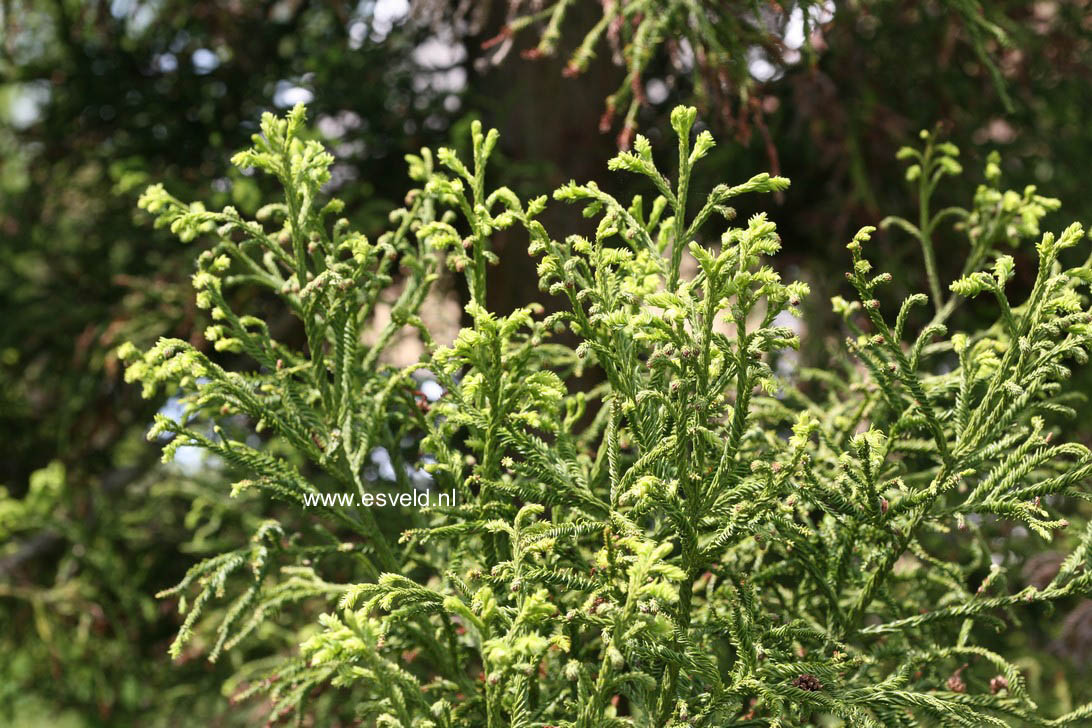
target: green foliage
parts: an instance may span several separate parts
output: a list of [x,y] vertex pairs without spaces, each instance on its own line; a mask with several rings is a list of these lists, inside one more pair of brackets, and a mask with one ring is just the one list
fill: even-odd
[[[594,183],[562,185],[553,198],[580,206],[595,230],[556,241],[537,217],[547,203],[486,185],[486,164],[498,137],[474,125],[469,165],[447,149],[408,158],[416,187],[375,243],[336,220],[339,203],[321,199],[331,160],[317,143],[300,139],[304,111],[299,106],[283,120],[266,114],[254,146],[233,160],[278,178],[286,195],[251,218],[181,202],[154,185],[140,203],[184,240],[212,236],[194,278],[199,303],[215,319],[205,338],[252,363],[236,371],[180,340],[164,340],[145,354],[124,346],[128,379],[182,393],[185,415],[158,418],[150,436],[170,435],[166,457],[185,444],[204,448],[244,474],[233,493],[260,491],[300,509],[306,518],[255,523],[252,537],[194,566],[174,590],[186,618],[172,651],[206,634],[210,660],[276,631],[280,652],[239,665],[240,696],[268,691],[274,718],[337,716],[388,726],[517,726],[814,725],[831,715],[847,725],[1078,725],[1090,715],[1089,705],[1059,716],[1038,708],[1013,657],[991,649],[992,632],[1047,605],[1092,592],[1091,527],[1045,586],[1012,589],[1011,522],[1046,540],[1071,525],[1057,514],[1061,503],[1087,499],[1092,451],[1059,439],[1051,423],[1075,410],[1065,381],[1092,344],[1088,262],[1068,268],[1059,256],[1083,244],[1080,225],[1040,235],[1037,222],[1056,201],[999,190],[994,158],[971,208],[930,212],[929,197],[942,176],[959,173],[956,149],[927,135],[907,177],[919,185],[921,225],[891,219],[921,242],[936,314],[919,328],[914,310],[930,297],[912,294],[892,316],[877,298],[893,277],[866,258],[870,227],[849,242],[851,299],[833,300],[849,336],[826,370],[792,369],[804,282],[785,282],[772,265],[781,239],[764,213],[734,226],[733,197],[786,190],[789,180],[763,174],[692,201],[691,170],[715,144],[708,131],[693,135],[696,110],[678,107],[670,118],[679,143],[677,168],[666,174],[641,135],[608,166],[647,178],[655,197],[622,202]],[[484,306],[493,235],[515,225],[527,231],[543,291],[563,296],[568,306],[548,316],[536,305],[501,315]],[[379,486],[365,476],[366,459],[381,446],[391,455],[398,484],[408,491],[415,467],[429,472],[431,494],[455,492],[456,502],[379,517],[360,500]],[[469,324],[449,346],[434,341],[418,316],[424,295],[446,265],[467,279]],[[945,300],[929,237],[946,218],[956,219],[970,238],[967,268]],[[233,309],[228,289],[261,289],[298,318],[306,334],[302,349],[274,339],[259,309]],[[986,328],[948,331],[961,299],[988,291],[996,299],[996,322]],[[384,363],[384,349],[403,326],[417,330],[428,351],[419,365],[399,370]],[[1036,236],[1034,282],[1022,302],[1012,299],[1015,259],[996,250]],[[393,314],[371,347],[362,343],[382,294],[400,290]],[[445,391],[430,407],[415,395],[417,369],[427,369]],[[581,390],[578,376],[601,372],[601,384]],[[357,498],[355,507],[328,499],[338,493]],[[579,343],[572,349],[557,335],[568,329]],[[294,604],[291,620],[272,616]]]
[[[608,96],[600,130],[609,130],[614,116],[624,110],[619,145],[628,149],[636,129],[639,109],[647,103],[643,82],[659,55],[667,55],[679,75],[688,75],[697,95],[726,111],[736,99],[745,108],[760,85],[749,65],[758,59],[775,71],[800,59],[799,49],[787,45],[783,36],[788,25],[799,22],[804,52],[813,65],[817,57],[812,32],[829,23],[837,11],[835,3],[813,0],[795,0],[789,3],[767,4],[745,2],[706,4],[685,0],[619,0],[601,3],[601,10],[569,56],[564,72],[567,77],[583,74],[604,45],[617,63],[625,68],[624,78],[615,92]],[[992,79],[1006,106],[1011,106],[1000,72],[988,49],[1011,45],[997,4],[968,0],[944,0],[931,9],[931,14],[952,16]],[[499,36],[485,42],[487,48],[536,26],[542,29],[536,46],[522,54],[529,59],[557,55],[563,28],[576,7],[574,0],[556,0],[546,3],[515,0],[509,3],[508,19]],[[865,14],[884,10],[883,5],[898,5],[881,1],[861,4]]]
[[1000,155],[994,151],[988,156],[985,172],[986,182],[978,187],[971,210],[950,206],[932,214],[930,205],[935,191],[943,177],[962,174],[958,147],[949,142],[937,143],[936,135],[923,131],[920,136],[925,145],[921,151],[907,146],[899,150],[897,157],[911,162],[906,171],[906,180],[917,187],[919,206],[919,224],[915,225],[901,217],[888,217],[880,223],[882,227],[897,226],[911,235],[921,246],[932,300],[940,321],[951,314],[957,302],[956,296],[944,301],[934,248],[933,237],[939,224],[949,218],[960,221],[970,245],[959,281],[952,284],[952,292],[959,296],[972,296],[985,290],[994,290],[1002,309],[1006,311],[1008,305],[1003,292],[1004,284],[1012,275],[1013,259],[1009,256],[998,257],[994,273],[997,282],[992,285],[990,276],[978,270],[994,249],[1003,243],[1015,248],[1024,240],[1040,237],[1040,219],[1061,206],[1059,200],[1038,195],[1034,186],[1029,185],[1020,193],[1013,190],[1001,191],[997,186],[1000,180]]
[[[73,485],[73,476],[57,461],[31,475],[29,493],[18,499],[0,490],[0,542],[4,546],[0,567],[0,597],[6,601],[0,619],[6,657],[0,677],[0,724],[16,726],[57,725],[133,725],[132,716],[142,714],[141,726],[177,725],[176,712],[183,703],[195,721],[225,712],[218,686],[232,674],[230,668],[211,669],[192,652],[174,665],[162,657],[173,632],[153,594],[156,587],[179,577],[192,557],[179,558],[179,554],[205,552],[244,537],[252,519],[238,500],[230,500],[215,472],[186,478],[172,468],[149,475],[145,466],[124,469],[122,478],[106,479],[91,497]],[[101,504],[125,486],[134,500],[124,511]],[[42,571],[44,584],[39,585],[23,576],[34,567]]]
[[[261,112],[280,102],[285,84],[302,86],[316,95],[310,111],[336,149],[335,181],[371,180],[342,190],[346,216],[368,232],[379,228],[402,190],[402,151],[444,138],[452,116],[441,105],[454,91],[417,87],[412,52],[429,31],[401,26],[372,35],[374,3],[223,3],[218,0],[117,1],[107,0],[4,0],[0,10],[0,348],[0,513],[0,725],[61,725],[61,713],[74,713],[80,726],[251,724],[257,719],[228,709],[218,692],[231,664],[171,666],[163,655],[174,630],[152,595],[181,578],[190,561],[225,543],[246,542],[234,510],[227,514],[204,487],[222,477],[214,466],[192,478],[160,466],[142,439],[163,398],[141,401],[139,388],[126,385],[114,351],[125,339],[148,347],[161,336],[181,337],[211,350],[199,333],[209,321],[194,307],[188,278],[199,247],[175,245],[167,231],[151,231],[134,202],[151,180],[166,180],[175,194],[219,209],[227,203],[252,216],[267,190],[228,163],[229,152],[246,144]],[[44,469],[65,475],[45,492],[34,487]],[[22,705],[42,706],[41,716],[24,718]],[[398,177],[394,191],[380,181]]]

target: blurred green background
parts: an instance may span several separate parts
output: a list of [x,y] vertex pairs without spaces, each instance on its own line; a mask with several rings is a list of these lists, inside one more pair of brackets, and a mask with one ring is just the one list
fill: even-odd
[[[402,156],[423,146],[461,145],[471,118],[501,129],[498,177],[522,194],[543,194],[569,179],[607,181],[605,162],[615,151],[620,119],[599,128],[604,102],[626,75],[606,42],[578,77],[564,76],[565,61],[603,11],[597,1],[572,4],[554,57],[522,58],[540,40],[541,24],[507,39],[505,22],[546,2],[419,0],[262,0],[0,0],[0,488],[0,725],[120,726],[252,724],[254,707],[229,705],[231,657],[213,666],[197,655],[170,664],[165,652],[179,618],[153,595],[176,582],[199,555],[242,532],[217,469],[192,460],[166,469],[143,435],[162,401],[145,401],[125,382],[112,349],[127,339],[146,346],[162,335],[181,336],[203,347],[204,313],[194,308],[188,279],[201,243],[182,246],[135,209],[143,186],[160,180],[177,196],[252,213],[266,198],[262,183],[231,168],[227,159],[255,133],[260,113],[306,102],[314,132],[338,158],[330,191],[345,200],[353,225],[374,236],[409,187]],[[675,103],[697,103],[720,143],[700,185],[740,181],[769,168],[793,179],[793,187],[769,209],[785,240],[779,263],[814,289],[806,356],[822,366],[829,297],[840,287],[845,242],[858,226],[917,211],[893,154],[922,128],[938,125],[962,149],[966,176],[940,190],[938,204],[968,204],[989,150],[1001,150],[1006,183],[1016,190],[1030,183],[1064,202],[1046,228],[1092,219],[1092,123],[1092,3],[1087,0],[1018,2],[707,3],[719,32],[754,35],[725,74],[683,38],[662,38],[636,82],[644,96],[635,121],[656,142]],[[1092,602],[1084,601],[1000,635],[1040,695],[1063,706],[1091,698]],[[536,297],[533,265],[514,238],[499,240],[503,263],[491,272],[491,304],[503,312]],[[903,235],[879,234],[883,265],[898,274],[902,292],[923,286],[919,253]],[[939,242],[940,267],[951,275],[964,261],[955,236]],[[1027,563],[1029,584],[1058,567],[1049,550]],[[563,233],[572,219],[550,208],[551,229]],[[1078,420],[1073,436],[1092,443],[1092,425]]]

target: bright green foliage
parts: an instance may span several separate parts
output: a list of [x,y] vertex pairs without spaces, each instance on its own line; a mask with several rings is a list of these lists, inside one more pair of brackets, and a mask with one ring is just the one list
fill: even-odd
[[[941,320],[952,314],[958,299],[954,296],[944,302],[932,239],[939,224],[949,217],[961,221],[971,247],[963,267],[962,276],[980,280],[984,274],[978,269],[1002,242],[1015,247],[1023,240],[1040,236],[1039,221],[1048,213],[1061,207],[1059,200],[1038,195],[1034,186],[1028,186],[1022,194],[1012,190],[1002,192],[997,188],[1000,178],[1000,157],[995,151],[989,155],[985,172],[987,183],[979,186],[971,210],[951,206],[932,214],[929,203],[942,177],[961,174],[963,168],[958,161],[959,149],[950,142],[937,143],[935,135],[923,130],[920,136],[925,145],[921,150],[905,147],[899,150],[897,157],[911,162],[906,171],[906,180],[917,186],[919,205],[919,221],[917,225],[899,217],[887,217],[880,226],[898,226],[917,239],[921,246],[932,299]],[[951,289],[959,296],[973,295],[985,288],[967,288],[964,282]],[[1006,271],[1006,281],[1012,272],[1012,258],[1005,256],[997,261],[1000,268]],[[1007,305],[1000,294],[999,301],[1003,308]]]
[[[411,177],[420,185],[376,243],[326,220],[338,203],[319,201],[331,160],[317,144],[298,140],[303,111],[262,119],[262,136],[235,161],[279,177],[286,201],[264,208],[257,221],[180,202],[153,186],[141,204],[185,239],[214,234],[193,282],[215,322],[206,334],[221,351],[243,353],[252,365],[230,371],[180,341],[164,341],[142,357],[129,348],[129,378],[186,393],[185,422],[159,418],[151,436],[171,433],[168,455],[183,443],[204,448],[247,473],[235,489],[260,488],[301,508],[318,493],[365,494],[377,486],[362,475],[369,452],[386,447],[407,490],[406,468],[425,460],[434,492],[456,491],[457,502],[380,519],[367,507],[311,506],[315,524],[298,532],[264,521],[251,540],[197,565],[171,594],[194,595],[174,651],[198,634],[212,634],[210,658],[273,630],[273,613],[289,606],[297,648],[243,667],[246,676],[269,671],[242,694],[268,689],[276,718],[320,710],[387,726],[812,726],[828,715],[857,726],[1082,724],[1092,707],[1053,717],[1038,710],[1016,665],[988,648],[990,633],[1034,604],[1092,592],[1092,526],[1046,588],[1009,589],[1011,558],[998,525],[1015,520],[1045,540],[1068,525],[1054,510],[1062,498],[1087,498],[1092,453],[1077,443],[1056,442],[1048,421],[1074,412],[1063,382],[1092,345],[1087,291],[1092,267],[1065,268],[1058,254],[1083,244],[1080,226],[1039,236],[1038,221],[1054,200],[998,191],[995,159],[971,209],[930,213],[928,199],[941,176],[958,173],[957,149],[928,137],[908,176],[921,184],[921,225],[895,221],[921,241],[928,262],[936,223],[957,218],[969,237],[968,268],[946,300],[934,267],[929,276],[937,315],[918,330],[913,307],[930,299],[915,293],[892,315],[882,309],[878,290],[893,279],[867,260],[868,228],[848,244],[852,300],[834,299],[851,336],[828,370],[793,370],[787,352],[800,342],[793,318],[807,285],[783,281],[770,263],[781,241],[765,214],[733,226],[732,198],[787,189],[788,180],[763,174],[699,197],[688,188],[692,169],[715,143],[708,131],[692,136],[696,111],[680,107],[670,117],[679,142],[676,173],[664,173],[641,135],[609,167],[647,177],[655,197],[622,203],[593,183],[564,185],[554,199],[581,205],[595,232],[556,241],[536,218],[546,198],[523,203],[505,187],[489,191],[484,170],[497,136],[475,127],[469,166],[447,150],[410,158]],[[484,308],[493,231],[516,225],[526,228],[543,290],[565,297],[567,308],[547,316],[536,306],[501,316]],[[449,347],[434,343],[417,316],[424,294],[445,263],[467,278],[471,323]],[[237,285],[266,291],[299,319],[306,335],[302,350],[273,339],[266,319],[229,309],[222,290]],[[384,366],[383,348],[403,326],[417,327],[428,351],[422,363],[446,390],[429,409],[414,401],[414,370]],[[997,301],[997,323],[983,330],[948,333],[947,324],[962,297],[989,292]],[[1038,236],[1035,285],[1021,302],[1008,293],[1016,261],[994,248]],[[404,273],[395,312],[372,348],[360,343],[382,292],[395,284],[395,262]],[[310,697],[328,683],[346,692],[332,703]],[[250,445],[228,431],[272,432],[272,437]],[[602,383],[581,391],[574,378],[595,369]],[[580,343],[573,349],[552,339],[567,327]]]

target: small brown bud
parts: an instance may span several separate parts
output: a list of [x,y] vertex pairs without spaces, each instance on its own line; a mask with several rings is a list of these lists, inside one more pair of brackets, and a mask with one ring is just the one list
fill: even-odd
[[990,680],[990,687],[991,693],[996,695],[998,693],[1002,690],[1007,690],[1009,687],[1009,682],[1003,675],[998,675]]
[[801,674],[793,680],[792,685],[797,688],[805,691],[814,692],[822,690],[822,684],[815,676],[808,674]]

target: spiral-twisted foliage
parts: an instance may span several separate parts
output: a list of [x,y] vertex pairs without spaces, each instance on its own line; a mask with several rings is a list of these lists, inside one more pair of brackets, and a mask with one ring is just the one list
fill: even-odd
[[[185,239],[212,237],[193,280],[217,350],[240,355],[213,360],[180,341],[164,341],[144,355],[127,346],[130,379],[179,390],[187,406],[181,421],[159,417],[151,436],[171,435],[166,454],[185,444],[204,448],[243,473],[234,490],[258,489],[288,503],[243,543],[200,562],[170,594],[192,597],[175,648],[198,639],[212,657],[241,649],[239,695],[268,691],[275,719],[313,714],[319,722],[355,716],[367,725],[433,727],[833,725],[823,715],[853,726],[1078,725],[1092,717],[1092,706],[1058,717],[1038,710],[1016,665],[993,649],[995,631],[1041,604],[1092,592],[1092,526],[1044,588],[1014,589],[1004,523],[1017,522],[1045,541],[1068,525],[1056,508],[1087,496],[1092,452],[1055,434],[1075,403],[1064,382],[1092,345],[1088,291],[1092,267],[1063,265],[1062,252],[1083,245],[1080,226],[1040,235],[1037,224],[1054,200],[999,190],[994,158],[971,208],[930,213],[928,199],[941,176],[958,172],[957,149],[928,137],[907,177],[921,183],[921,224],[892,220],[923,242],[934,302],[917,293],[889,311],[881,289],[893,279],[865,257],[871,228],[849,242],[849,297],[833,299],[849,337],[823,370],[795,365],[804,282],[785,282],[771,263],[781,244],[773,222],[761,214],[734,225],[733,197],[786,190],[789,180],[764,174],[696,196],[689,188],[691,170],[715,143],[709,132],[692,135],[696,110],[679,107],[670,118],[679,143],[675,174],[664,174],[644,137],[609,166],[647,178],[654,196],[621,202],[593,183],[564,185],[553,198],[582,206],[589,233],[556,241],[536,218],[547,198],[521,202],[509,189],[487,187],[485,168],[497,137],[473,128],[473,159],[466,164],[448,149],[409,158],[415,188],[374,243],[335,220],[339,203],[320,199],[332,160],[317,143],[302,141],[303,110],[264,119],[254,147],[234,160],[279,178],[286,196],[251,220],[182,203],[156,185],[140,204]],[[525,228],[543,289],[567,302],[554,314],[535,306],[500,315],[485,306],[493,233],[512,226]],[[468,281],[470,325],[448,346],[434,341],[417,312],[445,264]],[[379,447],[390,455],[396,488],[455,494],[453,502],[383,512],[361,504],[384,485],[367,473]],[[969,239],[966,274],[943,295],[930,238],[947,218]],[[961,299],[981,294],[995,297],[997,322],[982,330],[948,332]],[[385,363],[384,349],[403,327],[417,328],[427,352],[420,364],[400,370]],[[1012,298],[1017,259],[994,248],[1037,237],[1034,282],[1020,301]],[[249,311],[232,311],[223,292],[231,286],[254,290]],[[273,336],[284,311],[298,319],[298,342]],[[431,404],[416,390],[423,369],[444,388]],[[375,321],[377,303],[395,297],[390,321]]]

